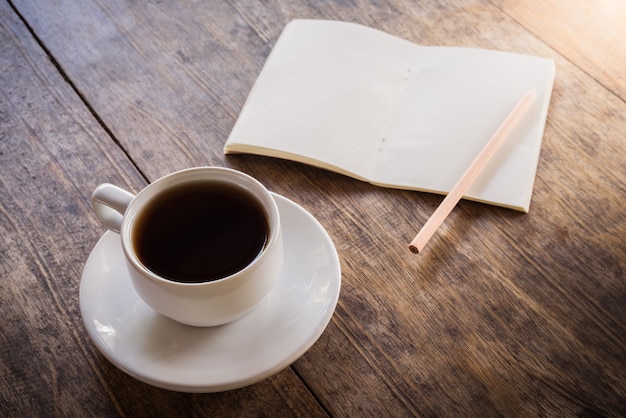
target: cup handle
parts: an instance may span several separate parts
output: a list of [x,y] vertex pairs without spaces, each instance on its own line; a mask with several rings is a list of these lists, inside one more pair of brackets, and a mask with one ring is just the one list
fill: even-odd
[[131,193],[117,186],[107,183],[103,183],[96,188],[92,194],[91,199],[92,208],[101,224],[110,230],[119,233],[121,229],[124,214],[128,206],[135,196]]

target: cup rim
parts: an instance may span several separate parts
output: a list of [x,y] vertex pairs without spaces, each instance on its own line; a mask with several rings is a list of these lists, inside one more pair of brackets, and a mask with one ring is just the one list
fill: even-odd
[[[149,184],[140,191],[131,202],[125,212],[120,231],[122,247],[128,262],[145,277],[162,284],[177,287],[193,287],[214,286],[220,283],[231,281],[253,269],[267,256],[275,245],[280,231],[280,214],[275,200],[268,189],[258,180],[246,173],[232,168],[215,166],[203,166],[184,169],[170,173]],[[140,261],[134,249],[132,242],[132,227],[139,211],[137,205],[144,205],[146,201],[150,200],[157,194],[168,187],[186,182],[183,177],[198,175],[203,173],[218,173],[229,178],[243,180],[242,184],[235,181],[231,182],[249,191],[259,200],[266,211],[269,227],[269,232],[267,242],[254,259],[243,268],[227,276],[213,280],[201,282],[181,282],[168,279],[161,276],[151,270]],[[244,182],[248,187],[242,186]]]

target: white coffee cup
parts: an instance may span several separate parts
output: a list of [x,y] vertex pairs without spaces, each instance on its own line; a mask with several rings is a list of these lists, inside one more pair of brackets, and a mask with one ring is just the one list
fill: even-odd
[[[120,234],[122,247],[132,284],[140,297],[157,312],[176,321],[193,326],[212,326],[224,324],[235,320],[250,312],[269,292],[275,284],[283,265],[283,243],[280,218],[277,205],[269,191],[259,182],[247,174],[232,169],[217,167],[199,167],[176,172],[160,178],[143,189],[136,196],[116,186],[105,183],[95,189],[91,198],[93,208],[100,222],[110,230]],[[224,277],[196,283],[181,282],[154,272],[141,261],[136,248],[137,219],[154,199],[162,194],[198,182],[210,182],[237,188],[247,192],[255,198],[264,212],[268,230],[265,244],[255,258],[240,270]]]

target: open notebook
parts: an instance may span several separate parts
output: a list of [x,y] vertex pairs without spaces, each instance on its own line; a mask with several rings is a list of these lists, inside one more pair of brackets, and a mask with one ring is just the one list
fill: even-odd
[[224,148],[224,153],[250,153],[289,159],[328,169],[381,186],[446,194],[450,190],[523,95],[533,87],[537,87],[537,97],[530,109],[467,192],[466,198],[527,212],[529,208],[540,149],[555,72],[554,62],[549,59],[504,52],[469,48],[421,46],[376,30],[352,23],[320,20],[294,20],[287,25],[274,47],[254,85]]

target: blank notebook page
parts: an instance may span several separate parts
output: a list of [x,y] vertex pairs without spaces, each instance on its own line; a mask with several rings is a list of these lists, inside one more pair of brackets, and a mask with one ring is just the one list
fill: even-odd
[[294,20],[285,28],[254,85],[224,148],[226,153],[244,152],[291,159],[329,169],[381,186],[424,191],[444,194],[449,191],[522,96],[533,87],[537,87],[537,97],[531,108],[468,191],[466,198],[524,211],[529,208],[555,70],[553,61],[543,58],[482,49],[421,46],[376,30],[351,23],[317,20]]

